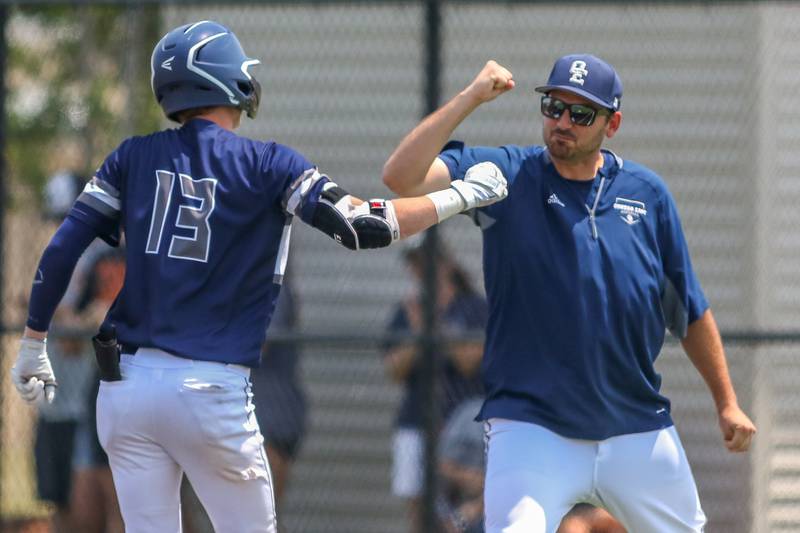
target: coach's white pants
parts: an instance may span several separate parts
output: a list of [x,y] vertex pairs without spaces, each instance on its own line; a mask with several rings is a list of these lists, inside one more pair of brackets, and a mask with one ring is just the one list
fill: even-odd
[[263,440],[252,408],[248,369],[242,366],[189,360],[172,356],[160,350],[141,349],[133,356],[123,355],[122,372],[124,380],[116,382],[101,382],[97,403],[97,422],[99,439],[108,456],[127,533],[181,533],[179,489],[182,473],[186,474],[210,518],[217,533],[274,533],[276,529],[272,484],[263,446]]
[[674,427],[647,432],[619,436],[600,441],[567,439],[535,424],[492,418],[487,424],[488,450],[485,496],[486,533],[554,533],[563,517],[578,502],[587,502],[606,508],[632,533],[668,532],[673,533],[702,532],[706,519],[701,507],[695,483],[680,440]]

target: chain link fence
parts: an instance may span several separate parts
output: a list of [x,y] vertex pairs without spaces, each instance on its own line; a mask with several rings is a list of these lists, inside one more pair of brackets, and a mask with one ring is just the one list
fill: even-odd
[[[660,172],[677,199],[696,269],[725,337],[731,372],[741,403],[760,429],[750,454],[729,455],[722,446],[711,396],[677,343],[668,343],[658,364],[709,520],[709,533],[800,531],[800,334],[800,242],[797,238],[800,164],[796,155],[800,117],[793,100],[800,86],[799,6],[782,2],[563,3],[518,2],[441,2],[441,96],[447,100],[469,82],[489,58],[513,71],[518,88],[475,112],[455,134],[470,144],[540,144],[540,120],[533,88],[545,79],[554,60],[565,53],[589,51],[615,65],[625,85],[623,127],[607,146]],[[189,3],[156,5],[12,5],[7,8],[7,168],[2,267],[3,372],[7,376],[25,317],[30,282],[40,254],[57,224],[47,197],[49,178],[64,170],[86,177],[123,136],[159,127],[157,106],[148,99],[148,58],[155,40],[167,29],[186,22],[213,18],[232,28],[250,55],[261,59],[262,106],[257,120],[242,122],[241,135],[275,140],[298,149],[336,180],[361,197],[391,197],[380,178],[383,161],[426,111],[426,5],[420,2]],[[387,341],[387,333],[409,332],[410,303],[420,291],[407,245],[353,255],[302,223],[294,228],[290,266],[294,313],[275,334],[288,376],[296,376],[296,397],[274,416],[294,429],[281,436],[284,455],[293,456],[278,510],[285,532],[387,533],[409,531],[414,509],[395,493],[416,461],[407,457],[400,472],[392,472],[393,461],[415,452],[413,440],[398,438],[397,421],[404,421],[404,379],[393,373],[387,354],[404,345]],[[17,522],[73,520],[65,531],[116,531],[102,463],[84,439],[91,408],[93,373],[87,346],[71,338],[70,330],[85,335],[97,325],[99,300],[86,283],[74,290],[72,305],[82,300],[86,314],[50,342],[63,351],[60,393],[75,400],[56,413],[37,412],[21,405],[4,378],[0,408],[0,512],[9,532]],[[461,216],[439,228],[440,240],[481,295],[480,232]],[[65,474],[76,506],[85,493],[107,503],[109,520],[80,508],[69,517],[39,497],[44,485]],[[36,459],[32,449],[45,420],[63,439]],[[197,532],[209,530],[188,495],[186,521]],[[474,391],[444,389],[443,403],[467,399]],[[100,249],[86,265],[97,281]],[[67,81],[55,88],[53,72],[61,68]],[[475,340],[474,327],[457,332]],[[46,141],[33,135],[44,128],[50,133]],[[87,37],[98,24],[109,31]],[[64,120],[44,121],[44,110]],[[100,87],[87,82],[97,77],[107,81]],[[59,42],[73,47],[59,56]],[[30,56],[42,61],[30,69]]]

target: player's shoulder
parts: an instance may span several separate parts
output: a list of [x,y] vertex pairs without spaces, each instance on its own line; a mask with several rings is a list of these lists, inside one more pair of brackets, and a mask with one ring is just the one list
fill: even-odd
[[266,141],[241,135],[237,132],[222,127],[212,122],[203,120],[194,120],[189,123],[178,131],[184,131],[184,129],[191,135],[198,135],[198,137],[207,139],[218,145],[220,149],[230,151],[236,153],[250,153],[259,154],[263,153],[274,143],[268,140]]
[[122,140],[114,151],[115,152],[125,155],[138,152],[152,153],[155,147],[166,147],[170,145],[169,141],[174,138],[177,138],[179,129],[175,128],[169,128],[145,134],[130,136]]
[[497,148],[507,153],[508,153],[510,157],[521,160],[541,157],[545,151],[545,147],[540,145],[528,145],[506,144]]
[[275,158],[290,158],[303,157],[303,155],[296,149],[288,145],[272,140],[271,140],[261,142],[261,146],[264,148],[265,152]]
[[633,185],[648,190],[653,194],[659,197],[669,194],[668,186],[660,175],[650,168],[640,163],[627,159],[621,160],[621,165],[619,170],[618,177],[623,177]]
[[440,155],[453,157],[466,158],[470,160],[485,161],[518,161],[530,157],[534,157],[541,151],[541,147],[533,146],[525,146],[510,144],[498,146],[468,145],[462,141],[456,140],[451,140],[443,148]]
[[231,142],[239,143],[237,149],[233,152],[252,161],[259,171],[269,176],[277,177],[282,181],[284,177],[295,178],[312,168],[316,168],[314,164],[296,149],[288,145],[272,140],[260,140],[236,135],[235,141],[232,137]]
[[528,145],[507,144],[494,147],[486,146],[475,146],[471,148],[476,152],[488,160],[497,159],[519,164],[527,159],[539,157],[543,151],[543,147],[535,145]]
[[143,145],[155,143],[166,145],[172,142],[188,142],[192,144],[197,140],[202,146],[212,142],[222,150],[232,150],[262,152],[271,145],[273,141],[264,141],[242,135],[235,131],[223,127],[212,121],[201,118],[195,118],[180,126],[165,129],[146,135],[131,138],[132,143]]
[[535,145],[527,145],[507,144],[496,147],[476,147],[476,152],[480,157],[477,159],[495,162],[505,173],[509,183],[513,183],[520,172],[529,166],[528,162],[539,160],[543,154],[543,147]]
[[300,152],[296,149],[290,146],[274,141],[264,141],[262,150],[264,167],[272,169],[288,169],[295,177],[309,169],[316,166]]
[[531,175],[538,175],[542,166],[546,163],[547,159],[545,147],[538,145],[525,145],[507,144],[496,148],[505,154],[505,158],[508,162],[506,168],[506,177],[509,181],[509,185],[513,185],[520,178],[524,181],[529,180]]
[[153,137],[155,133],[147,135],[141,135],[131,136],[123,139],[111,153],[124,153],[126,154],[134,150],[139,146],[148,144],[149,139]]

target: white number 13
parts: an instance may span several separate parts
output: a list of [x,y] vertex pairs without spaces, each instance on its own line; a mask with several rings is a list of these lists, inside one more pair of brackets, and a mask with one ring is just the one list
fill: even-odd
[[[208,220],[214,209],[217,179],[207,178],[196,180],[185,174],[178,174],[182,198],[194,201],[195,205],[184,203],[178,206],[174,227],[191,230],[193,235],[186,237],[172,234],[168,255],[172,258],[204,262],[208,260],[211,236],[211,230]],[[158,254],[166,221],[171,205],[172,190],[175,182],[175,172],[156,170],[156,186],[150,227],[146,249],[147,254]]]

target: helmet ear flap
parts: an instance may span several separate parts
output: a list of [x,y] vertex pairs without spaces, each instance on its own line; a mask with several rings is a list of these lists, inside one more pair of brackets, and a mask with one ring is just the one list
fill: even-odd
[[261,95],[261,84],[254,78],[250,78],[250,90],[243,105],[243,109],[249,118],[254,119],[256,116],[259,108]]
[[253,90],[253,88],[252,83],[250,83],[242,81],[238,81],[237,86],[240,92],[246,96],[250,96],[250,95]]

